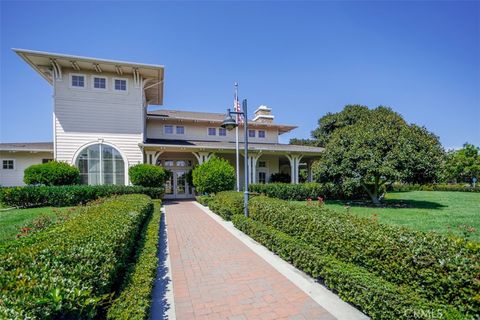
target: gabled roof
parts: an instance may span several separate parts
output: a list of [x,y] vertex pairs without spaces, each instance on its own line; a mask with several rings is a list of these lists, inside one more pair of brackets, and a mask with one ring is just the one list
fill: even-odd
[[[216,123],[220,124],[225,118],[225,113],[198,112],[192,111],[170,110],[160,109],[162,110],[158,110],[148,111],[147,117],[150,119],[171,120],[175,120],[185,122],[195,122],[199,123],[203,122],[208,123]],[[253,122],[253,120],[249,120],[248,125],[253,127],[272,128],[277,128],[280,134],[285,133],[297,128],[297,126],[284,124],[269,123]]]
[[34,143],[0,143],[0,151],[14,151],[19,152],[17,151],[32,152],[53,152],[53,142],[36,142]]
[[145,93],[148,104],[163,105],[163,99],[164,66],[160,65],[146,64],[133,62],[110,60],[88,57],[70,55],[14,48],[13,50],[44,78],[52,85],[53,79],[53,74],[56,73],[61,77],[63,68],[73,69],[79,72],[85,70],[99,73],[106,72],[119,74],[119,76],[127,74],[144,79]]

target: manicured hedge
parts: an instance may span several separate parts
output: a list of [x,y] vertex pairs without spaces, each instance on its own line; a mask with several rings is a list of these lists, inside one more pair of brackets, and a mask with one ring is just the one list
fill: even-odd
[[302,183],[298,184],[282,183],[254,184],[249,185],[249,191],[266,195],[270,197],[286,200],[305,200],[309,198],[315,200],[319,197],[326,199],[359,199],[365,197],[363,189],[348,195],[344,194],[340,186],[330,183],[319,183],[311,182],[309,183]]
[[462,184],[431,184],[427,185],[409,184],[394,184],[389,188],[393,191],[448,191],[471,192],[480,192],[480,183],[474,189],[473,186]]
[[137,245],[135,261],[130,266],[127,275],[123,290],[110,307],[107,314],[107,319],[124,320],[141,320],[148,319],[151,302],[151,295],[156,276],[158,261],[158,252],[159,232],[161,215],[160,206],[160,201],[155,202],[155,210],[142,235]]
[[249,191],[267,195],[267,196],[281,199],[286,200],[305,200],[309,198],[316,199],[319,197],[324,197],[326,193],[330,193],[324,184],[314,183],[303,183],[299,184],[281,183],[270,183],[266,184],[253,184],[249,185]]
[[226,220],[230,220],[233,215],[243,213],[243,193],[234,191],[224,191],[216,194],[212,199],[208,200],[208,205],[210,209],[216,213],[221,216]]
[[351,214],[341,213],[323,208],[307,206],[262,196],[251,199],[249,208],[251,218],[304,241],[318,249],[322,254],[330,255],[341,261],[359,266],[388,281],[401,286],[410,287],[427,299],[433,301],[454,306],[461,311],[472,314],[480,309],[480,283],[478,279],[480,264],[480,244],[458,239],[451,239],[441,235],[411,230],[395,226],[383,225],[371,219],[358,217]]
[[99,201],[89,205],[84,212],[66,222],[11,243],[0,249],[0,319],[91,319],[97,316],[104,303],[109,300],[113,292],[118,288],[124,274],[126,263],[131,255],[143,224],[153,211],[153,202],[146,195],[125,195]]
[[471,319],[448,306],[426,300],[415,292],[406,287],[395,285],[368,271],[351,263],[345,263],[334,257],[323,252],[317,248],[266,225],[240,215],[235,215],[232,219],[236,227],[277,254],[282,258],[317,279],[324,282],[328,288],[335,291],[344,300],[357,306],[373,319],[423,319],[427,320],[436,319],[454,320]]
[[196,196],[196,201],[205,206],[208,206],[209,202],[209,201],[213,199],[213,197],[209,195],[199,195],[201,196]]
[[96,199],[113,195],[130,194],[145,194],[155,199],[163,197],[164,188],[148,188],[136,186],[102,185],[95,186],[83,185],[75,185],[73,186],[37,186],[15,187],[0,188],[0,203],[10,206],[17,207],[50,206],[74,206],[79,204],[83,204]]

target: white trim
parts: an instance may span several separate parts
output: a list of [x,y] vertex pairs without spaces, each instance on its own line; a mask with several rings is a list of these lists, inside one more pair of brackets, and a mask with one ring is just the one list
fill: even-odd
[[258,115],[253,118],[255,119],[250,120],[254,122],[261,118],[267,119],[274,120],[274,116],[272,115]]
[[[15,159],[7,158],[2,158],[1,161],[1,166],[0,168],[1,170],[16,171],[16,163]],[[4,161],[12,161],[13,165],[13,168],[11,169],[7,168],[3,168]]]
[[[128,78],[117,77],[113,77],[112,80],[112,89],[114,92],[121,93],[128,93],[129,89],[129,85]],[[117,80],[122,80],[126,81],[126,90],[122,90],[118,89],[115,88],[115,81]]]
[[[85,90],[87,87],[87,78],[86,74],[78,73],[70,73],[69,76],[69,88],[72,89]],[[84,80],[84,85],[83,87],[77,86],[72,86],[73,76],[83,76]]]
[[103,141],[103,139],[97,139],[99,140],[89,142],[89,143],[84,144],[77,149],[73,156],[71,164],[77,167],[76,161],[81,152],[84,149],[90,146],[98,144],[103,144],[111,147],[115,149],[119,152],[124,162],[124,177],[125,181],[124,182],[127,187],[129,184],[129,174],[128,176],[129,163],[128,159],[122,150],[114,144],[107,142]]
[[207,208],[197,202],[192,201],[194,205],[201,209],[212,219],[259,256],[267,263],[284,276],[296,286],[337,319],[340,320],[366,320],[370,318],[355,307],[344,301],[337,295],[311,277],[279,257],[272,252],[267,248],[236,228],[231,221],[226,221]]
[[[108,77],[104,76],[95,75],[91,75],[91,89],[95,91],[104,91],[102,92],[108,91],[109,86],[108,85]],[[105,79],[105,88],[96,88],[94,87],[95,83],[95,78]]]

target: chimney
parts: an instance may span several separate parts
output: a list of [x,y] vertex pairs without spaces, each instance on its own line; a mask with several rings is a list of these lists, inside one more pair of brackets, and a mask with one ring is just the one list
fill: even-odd
[[252,120],[253,122],[262,123],[273,123],[274,117],[271,113],[271,109],[264,105],[260,105],[254,113],[255,115],[254,119]]

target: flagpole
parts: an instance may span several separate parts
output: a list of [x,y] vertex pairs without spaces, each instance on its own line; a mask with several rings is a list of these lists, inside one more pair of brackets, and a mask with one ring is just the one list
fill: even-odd
[[[241,191],[240,190],[240,175],[239,168],[240,170],[239,159],[239,127],[237,124],[236,128],[236,176],[237,192]],[[239,108],[238,107],[238,84],[239,83],[235,82],[234,87],[235,87],[234,98],[234,111],[240,111],[235,109]],[[239,122],[239,115],[236,116],[237,123]]]

